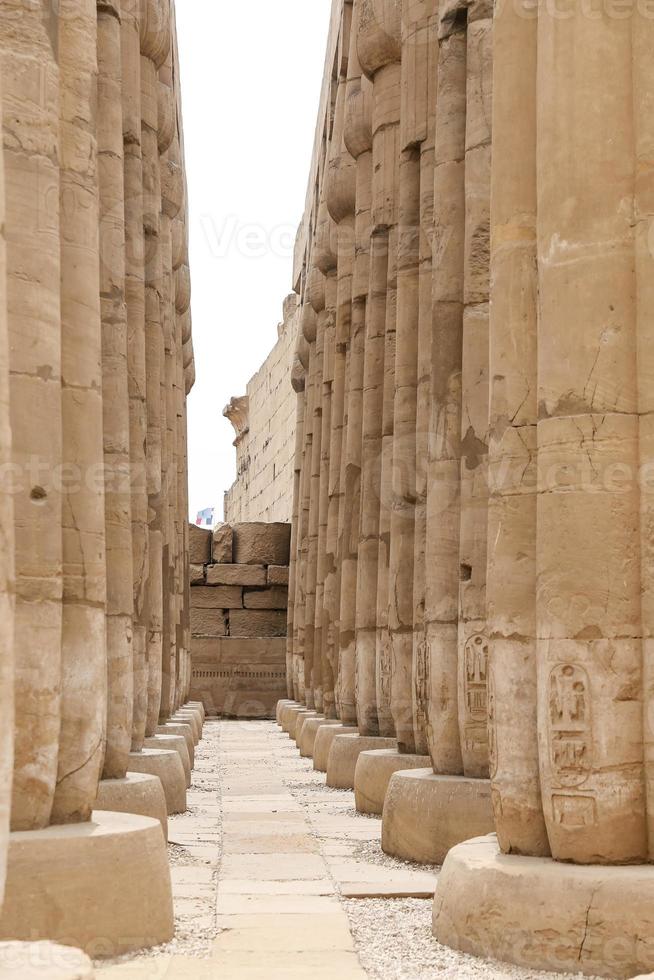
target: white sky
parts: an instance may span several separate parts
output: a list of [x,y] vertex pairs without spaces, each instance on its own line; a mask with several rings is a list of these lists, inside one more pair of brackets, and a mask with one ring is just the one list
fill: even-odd
[[330,18],[331,0],[176,0],[186,159],[189,192],[193,330],[197,381],[189,399],[189,468],[191,520],[203,508],[218,505],[217,520],[222,518],[222,495],[235,479],[234,431],[221,412],[232,396],[244,394],[247,383],[275,344],[284,298],[291,290],[293,241],[304,207]]

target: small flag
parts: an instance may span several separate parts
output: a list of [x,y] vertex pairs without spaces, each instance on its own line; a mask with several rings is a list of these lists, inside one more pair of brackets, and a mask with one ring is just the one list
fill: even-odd
[[198,512],[196,520],[196,526],[203,526],[212,527],[214,522],[214,508],[207,508]]

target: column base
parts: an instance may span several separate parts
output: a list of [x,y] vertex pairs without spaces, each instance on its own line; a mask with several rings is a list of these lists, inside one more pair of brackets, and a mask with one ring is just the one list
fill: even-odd
[[434,902],[433,931],[439,943],[473,955],[497,959],[531,969],[620,978],[626,978],[654,970],[654,868],[650,866],[583,866],[559,863],[551,859],[501,854],[495,834],[460,844],[449,853],[440,875]]
[[494,831],[494,817],[491,803],[490,780],[453,776],[434,775],[432,768],[396,772],[390,779],[383,810],[382,831],[382,850],[389,855],[418,863],[440,865],[451,848],[462,842]]
[[8,942],[0,944],[0,980],[65,980],[93,980],[94,970],[90,959],[80,950],[47,942],[26,943]]
[[204,705],[202,701],[190,701],[184,706],[196,710],[201,714],[202,724],[206,719],[206,711]]
[[431,768],[430,756],[411,754],[401,754],[396,748],[364,751],[359,755],[355,771],[354,783],[355,797],[355,805],[358,812],[382,816],[384,803],[390,780],[393,774],[398,771]]
[[315,714],[312,709],[308,709],[304,706],[291,706],[284,711],[282,717],[282,729],[288,734],[290,739],[295,740],[297,721],[301,715],[303,719],[306,716]]
[[155,735],[174,735],[181,736],[185,738],[192,770],[194,768],[195,760],[195,745],[192,730],[189,724],[168,722],[158,726],[155,731]]
[[395,739],[376,736],[363,736],[358,734],[343,734],[335,736],[328,758],[326,783],[328,787],[351,790],[354,788],[356,765],[361,752],[376,749],[397,749],[397,743]]
[[184,769],[186,784],[186,789],[190,788],[192,781],[192,773],[189,754],[186,744],[186,739],[182,736],[168,735],[155,735],[144,740],[144,748],[148,748],[158,750],[172,750],[178,752]]
[[324,720],[324,715],[314,710],[306,712],[308,713],[298,715],[296,719],[294,739],[297,747],[299,748],[301,732],[307,721],[319,718]]
[[334,739],[338,736],[343,735],[358,735],[358,728],[343,725],[340,723],[336,725],[323,724],[319,727],[315,738],[313,750],[313,766],[314,770],[327,773],[329,757]]
[[336,719],[326,719],[319,716],[315,718],[309,718],[304,721],[300,734],[298,743],[298,747],[300,751],[300,756],[306,758],[312,758],[313,756],[316,737],[319,730],[322,726],[339,726],[342,728],[341,722]]
[[288,734],[291,721],[294,723],[295,717],[297,713],[308,710],[305,705],[297,703],[289,703],[281,708],[280,713],[280,725],[283,731]]
[[297,706],[299,703],[291,699],[282,699],[277,702],[276,709],[276,723],[281,726],[281,716],[282,710],[286,707],[291,706]]
[[199,727],[199,738],[202,739],[204,722],[205,718],[204,709],[196,706],[193,706],[188,703],[178,709],[183,712],[192,712],[196,717]]
[[194,744],[197,745],[201,739],[202,735],[202,726],[200,725],[199,716],[194,712],[180,709],[167,720],[176,723],[183,723],[190,724],[193,734]]
[[45,830],[11,833],[9,840],[7,882],[4,904],[0,916],[0,939],[39,941],[44,940],[78,947],[94,958],[112,957],[171,941],[174,934],[172,893],[167,851],[159,821],[135,815],[97,811],[89,823],[51,827]]
[[134,814],[149,817],[160,822],[166,842],[168,837],[167,804],[161,780],[156,776],[145,773],[127,773],[125,779],[102,780],[99,784],[97,797],[93,810]]
[[129,756],[129,772],[135,772],[146,773],[158,776],[162,784],[166,800],[168,816],[185,812],[187,808],[186,797],[186,777],[179,753],[172,750],[144,749],[140,752],[132,752]]

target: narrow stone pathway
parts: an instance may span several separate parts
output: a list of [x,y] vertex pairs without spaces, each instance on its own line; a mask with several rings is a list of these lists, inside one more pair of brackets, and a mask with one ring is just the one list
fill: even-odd
[[385,857],[380,848],[381,820],[356,814],[353,793],[326,788],[324,775],[313,771],[311,760],[301,759],[294,743],[272,722],[231,722],[207,720],[197,754],[192,788],[188,795],[189,812],[169,820],[169,844],[178,935],[171,944],[111,963],[97,963],[97,980],[315,980],[549,980],[555,976],[484,962],[439,947],[431,935],[431,900],[438,872]]

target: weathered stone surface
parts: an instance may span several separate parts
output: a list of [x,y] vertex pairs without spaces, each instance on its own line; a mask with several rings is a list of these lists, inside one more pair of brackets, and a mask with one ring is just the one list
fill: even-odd
[[228,617],[225,611],[221,609],[199,608],[191,608],[191,629],[193,636],[226,636],[228,627]]
[[171,750],[145,748],[138,752],[130,752],[129,763],[129,772],[146,773],[158,777],[162,784],[166,801],[168,816],[186,811],[186,777],[182,761],[178,752]]
[[340,735],[357,735],[358,731],[356,727],[339,724],[335,725],[325,725],[319,727],[314,741],[313,754],[313,758],[314,770],[323,772],[327,771],[329,757],[332,745],[335,738]]
[[191,564],[189,567],[189,581],[191,586],[204,585],[206,577],[205,565]]
[[236,637],[249,637],[286,636],[287,628],[287,618],[286,611],[262,609],[245,609],[243,610],[231,610],[229,620],[230,635]]
[[208,714],[232,717],[274,717],[276,704],[285,690],[285,671],[286,655],[284,638],[263,637],[251,638],[232,636],[224,639],[194,638],[192,652],[192,696],[202,701]]
[[384,803],[382,830],[382,848],[386,853],[404,860],[441,865],[452,847],[475,836],[492,832],[494,828],[490,781],[471,778],[435,775],[430,769],[397,771],[391,776]]
[[228,524],[223,524],[216,527],[213,532],[212,551],[212,561],[216,563],[231,563],[234,561],[233,552],[233,532],[232,527]]
[[239,586],[228,586],[204,587],[194,587],[191,591],[190,595],[191,609],[234,609],[243,608],[243,589]]
[[256,591],[244,590],[243,600],[243,604],[246,609],[259,609],[286,610],[288,603],[288,589],[284,587],[279,586],[260,591]]
[[[88,823],[13,834],[11,843],[5,904],[0,917],[0,937],[31,941],[43,939],[74,944],[92,955],[97,952],[104,956],[119,955],[142,947],[144,942],[153,945],[172,940],[174,931],[171,885],[165,845],[160,822],[146,817],[98,811]],[[142,883],[142,888],[134,889],[135,879]],[[55,904],[51,898],[53,894],[61,897]]]
[[[145,737],[187,698],[190,679],[189,547],[186,440],[186,400],[193,374],[180,92],[172,2],[114,3],[38,0],[27,7],[11,0],[0,8],[3,152],[0,170],[0,537],[0,716],[0,935],[78,942],[102,957],[167,940],[173,935],[170,883],[160,824],[130,816],[130,807],[162,809],[160,780],[127,777],[131,745],[137,767]],[[115,812],[92,816],[102,774],[114,792]],[[69,977],[63,962],[45,963],[39,975]],[[8,883],[3,907],[10,810],[12,827]],[[31,966],[24,956],[14,972],[27,978]],[[0,959],[3,973],[10,950],[5,946]],[[171,221],[178,224],[174,257]],[[14,713],[14,692],[22,706]]]
[[224,564],[208,566],[206,570],[206,583],[210,586],[230,585],[247,586],[266,586],[266,570],[264,566],[259,564]]
[[409,769],[423,769],[429,766],[429,756],[401,753],[392,749],[377,749],[363,752],[358,756],[354,779],[355,805],[358,812],[382,816],[387,791],[392,775],[396,772]]
[[103,811],[129,813],[152,818],[160,821],[166,842],[168,838],[167,805],[162,783],[158,776],[131,772],[121,779],[109,780],[105,779],[100,781],[96,800],[94,804],[94,811]]
[[354,789],[355,773],[358,759],[361,752],[377,749],[396,749],[398,743],[392,738],[347,734],[341,734],[334,738],[327,761],[326,780],[328,786],[343,789]]
[[270,565],[267,570],[267,580],[269,585],[289,586],[289,568],[286,566],[282,566]]
[[542,969],[625,979],[654,966],[654,923],[653,919],[654,881],[649,867],[585,867],[554,862],[550,859],[501,854],[494,835],[462,843],[449,852],[441,872],[434,901],[434,935],[439,942],[476,956],[489,956],[533,970]]
[[291,521],[294,467],[296,397],[289,380],[292,373],[301,319],[301,307],[294,293],[284,299],[282,321],[277,328],[278,340],[263,364],[247,384],[247,394],[242,398],[233,398],[223,413],[235,429],[236,466],[237,478],[225,495],[225,519],[232,524],[248,521]]
[[211,560],[212,536],[211,531],[191,524],[189,527],[189,561],[193,564],[208,564]]
[[318,716],[318,717],[306,719],[301,728],[299,735],[298,748],[299,748],[301,757],[313,758],[314,746],[319,728],[325,725],[340,725],[339,719],[328,719]]
[[253,523],[244,524],[235,524],[233,528],[234,540],[234,563],[241,564],[288,565],[290,560],[290,541],[291,529],[290,524],[274,523]]

